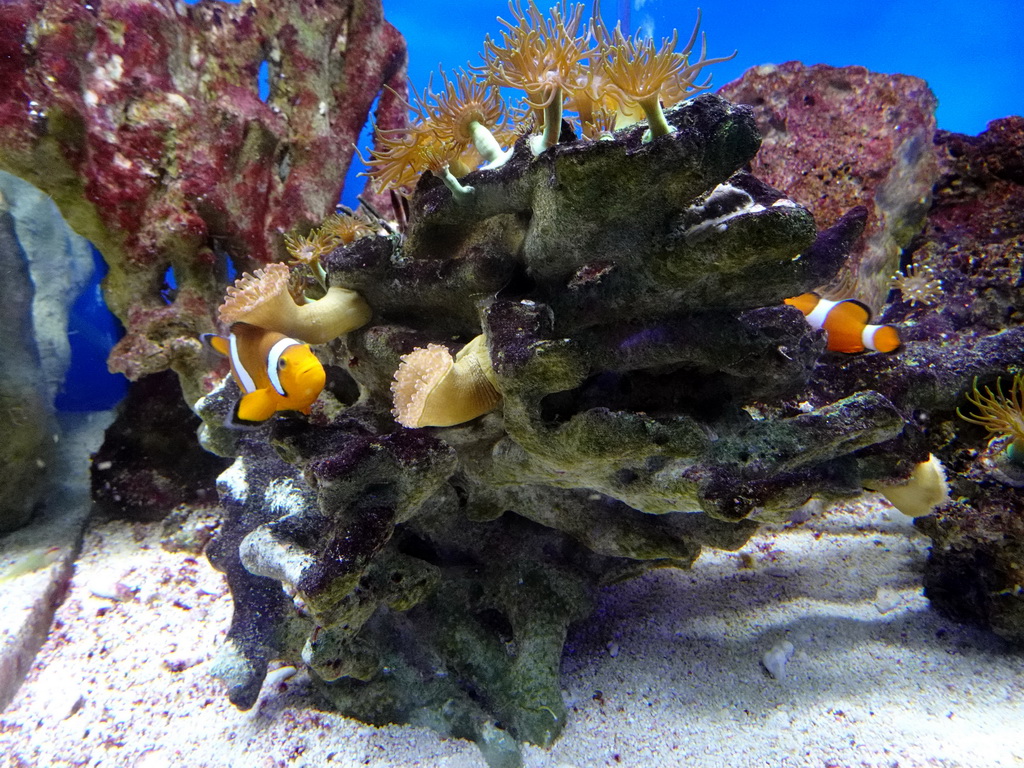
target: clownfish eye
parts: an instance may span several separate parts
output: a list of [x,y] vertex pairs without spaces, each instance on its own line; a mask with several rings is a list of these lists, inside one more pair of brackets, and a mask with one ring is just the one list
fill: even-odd
[[286,360],[282,358],[278,362],[278,370],[283,370],[286,366]]

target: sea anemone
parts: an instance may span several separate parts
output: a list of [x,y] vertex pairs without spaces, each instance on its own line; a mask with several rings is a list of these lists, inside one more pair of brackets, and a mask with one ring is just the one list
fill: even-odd
[[656,49],[653,39],[641,40],[638,36],[627,38],[623,36],[620,28],[616,27],[613,40],[602,57],[604,70],[608,79],[621,96],[622,103],[627,107],[635,105],[641,108],[648,121],[651,138],[667,134],[671,130],[664,116],[661,103],[674,104],[710,86],[710,76],[704,83],[696,84],[697,75],[705,66],[730,59],[736,55],[714,59],[706,59],[706,39],[702,34],[702,47],[700,59],[693,64],[689,64],[689,55],[696,41],[701,16],[698,10],[698,17],[690,39],[684,48],[677,53],[678,31],[674,31],[670,38],[663,39],[660,48]]
[[595,0],[590,23],[590,35],[598,44],[589,54],[586,77],[577,88],[568,91],[565,105],[567,110],[576,112],[583,135],[591,139],[597,139],[614,130],[616,119],[622,105],[607,75],[605,67],[613,39],[601,17],[599,0]]
[[484,336],[480,335],[469,342],[453,358],[447,348],[437,344],[415,349],[402,357],[391,387],[394,400],[393,414],[398,423],[410,428],[433,426],[451,426],[463,423],[493,410],[501,400]]
[[314,230],[305,236],[299,236],[285,235],[285,247],[292,259],[292,264],[300,264],[309,268],[320,285],[326,289],[327,274],[320,263],[321,258],[331,252],[337,244],[334,238],[320,230]]
[[315,229],[305,236],[299,236],[285,235],[285,247],[295,263],[311,266],[336,247],[337,243],[335,238],[319,229]]
[[618,112],[600,107],[591,111],[587,119],[580,117],[581,130],[584,136],[593,140],[598,140],[612,137],[616,129],[620,127]]
[[1017,466],[1024,466],[1024,373],[1017,373],[1013,378],[1011,388],[1007,396],[1002,392],[1001,381],[997,379],[994,392],[989,387],[985,387],[983,392],[979,391],[976,377],[973,383],[971,392],[965,397],[977,410],[976,414],[966,415],[957,408],[957,413],[963,420],[984,427],[990,435],[1009,439],[1009,444],[1006,450],[1007,458]]
[[926,305],[933,304],[942,294],[942,284],[932,267],[926,265],[919,268],[911,265],[903,272],[893,276],[892,288],[899,290],[902,295],[903,301],[910,303],[912,307],[920,303]]
[[427,125],[414,125],[407,129],[398,129],[386,131],[377,130],[375,134],[375,147],[371,152],[371,156],[364,161],[377,192],[389,189],[409,191],[413,189],[421,176],[428,168],[428,156],[440,142]]
[[[561,1],[544,16],[533,1],[510,0],[511,22],[500,18],[500,40],[485,38],[482,65],[457,72],[451,79],[442,71],[442,88],[435,94],[431,85],[406,103],[411,113],[411,128],[377,132],[370,160],[365,160],[376,190],[411,190],[425,170],[436,174],[461,201],[472,195],[472,188],[453,183],[482,162],[490,169],[502,164],[512,153],[501,149],[516,140],[507,118],[521,126],[536,125],[541,134],[531,137],[530,145],[535,155],[555,145],[560,138],[564,108],[576,111],[583,135],[594,140],[610,134],[614,129],[647,117],[652,137],[669,132],[661,103],[672,104],[710,86],[710,79],[698,84],[695,79],[704,67],[733,57],[707,59],[704,36],[699,60],[691,64],[689,57],[697,38],[701,13],[686,47],[677,52],[678,32],[656,48],[652,41],[624,37],[618,26],[611,34],[601,20],[599,2],[595,0],[589,24],[584,24],[584,4]],[[525,91],[524,111],[506,110],[498,90],[503,86]]]
[[330,287],[323,298],[300,305],[296,304],[289,291],[289,268],[282,263],[273,263],[253,274],[245,273],[233,285],[227,288],[226,297],[219,309],[219,319],[226,326],[241,322],[284,334],[310,344],[326,343],[365,324],[371,317],[371,309],[357,292],[339,287]]
[[518,0],[508,3],[514,22],[497,19],[506,28],[501,34],[501,45],[488,36],[484,42],[484,65],[480,69],[492,84],[519,89],[526,93],[526,102],[537,114],[543,131],[538,146],[534,146],[535,154],[557,144],[561,126],[563,103],[566,95],[585,87],[588,77],[583,62],[595,52],[589,47],[588,36],[579,36],[584,6],[576,3],[570,10],[564,0],[549,10],[549,19],[545,20],[532,0],[525,11]]
[[460,153],[472,145],[487,163],[487,167],[495,167],[506,161],[512,152],[502,150],[492,131],[503,128],[505,121],[504,104],[496,88],[476,80],[463,70],[458,70],[453,82],[442,70],[443,90],[434,97],[434,104],[423,105],[429,111],[431,127],[435,136],[443,143],[452,144]]
[[445,88],[441,96],[434,96],[429,86],[408,105],[417,121],[410,128],[376,132],[376,147],[365,162],[377,189],[409,190],[414,187],[422,173],[429,171],[442,180],[458,200],[466,200],[472,193],[472,187],[463,186],[457,180],[479,165],[482,158],[491,168],[499,165],[511,156],[511,152],[504,152],[485,122],[503,128],[503,106],[497,93],[492,89],[474,82],[461,71],[453,84],[442,72]]
[[445,143],[427,147],[423,153],[423,161],[427,170],[440,179],[451,192],[456,202],[466,202],[472,197],[474,190],[473,186],[463,185],[451,169],[451,165],[459,155],[458,149],[454,144]]
[[302,264],[309,268],[320,285],[326,291],[327,283],[327,275],[320,262],[323,257],[341,245],[347,245],[359,238],[373,233],[373,227],[353,215],[341,215],[335,214],[330,217],[318,228],[303,236],[285,235],[285,245],[293,264]]
[[949,500],[949,490],[944,468],[938,458],[930,454],[928,460],[917,464],[908,481],[899,485],[866,484],[867,489],[881,493],[898,511],[907,516],[914,518],[930,514],[937,507]]
[[333,214],[322,223],[318,231],[323,235],[334,240],[334,247],[341,245],[348,245],[358,239],[373,234],[375,230],[373,226],[357,215],[347,214]]

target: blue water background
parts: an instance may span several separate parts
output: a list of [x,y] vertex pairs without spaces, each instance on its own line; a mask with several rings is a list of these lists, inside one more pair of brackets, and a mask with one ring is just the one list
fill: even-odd
[[[630,30],[661,40],[677,28],[683,41],[687,40],[696,20],[698,6],[702,11],[701,30],[707,34],[709,57],[716,58],[738,52],[734,59],[710,67],[712,91],[757,65],[798,60],[807,64],[860,65],[876,72],[913,75],[926,80],[938,98],[937,121],[941,129],[973,135],[984,131],[989,121],[1013,114],[1024,114],[1024,0],[981,0],[968,5],[961,0],[885,0],[878,2],[803,0],[709,0],[691,5],[677,0],[602,0],[602,15],[609,26],[628,16]],[[495,18],[511,19],[507,0],[432,0],[384,0],[385,17],[403,33],[408,45],[410,82],[421,93],[441,66],[447,73],[467,64],[479,65],[484,37],[499,38],[502,27]],[[357,158],[346,180],[343,202],[354,207],[362,184],[358,175],[365,170]],[[539,0],[536,5],[545,12],[554,2]],[[368,130],[359,143],[362,148],[371,144]]]
[[[886,0],[874,3],[812,0],[704,0],[702,30],[707,33],[709,56],[718,57],[739,50],[736,59],[713,66],[713,88],[737,78],[754,65],[799,60],[807,64],[861,65],[876,72],[910,74],[926,80],[939,99],[937,115],[939,128],[972,135],[982,132],[990,120],[1024,112],[1024,46],[1019,42],[1024,28],[1024,0],[980,0],[969,4],[959,0]],[[409,50],[409,72],[412,85],[421,92],[440,65],[448,72],[467,63],[479,64],[484,36],[497,37],[501,28],[495,17],[510,18],[507,1],[501,0],[384,0],[385,17],[405,35]],[[106,373],[105,359],[120,332],[117,322],[105,308],[97,283],[104,273],[101,263],[96,282],[84,291],[73,309],[69,330],[72,349],[72,366],[57,406],[65,410],[90,410],[111,407],[124,395],[124,378]],[[685,41],[694,24],[697,6],[675,0],[603,0],[602,13],[609,25],[628,15],[630,29],[661,39],[677,27]],[[364,180],[357,176],[364,170],[357,157],[346,179],[342,202],[353,207]],[[258,85],[264,99],[267,93],[266,74]],[[361,147],[369,145],[369,132],[364,132]],[[553,3],[538,2],[543,11]]]
[[[737,78],[752,65],[799,60],[807,64],[862,65],[876,72],[910,74],[926,80],[939,98],[938,123],[947,130],[976,135],[991,120],[1024,111],[1024,0],[883,0],[876,2],[853,2],[849,0],[706,0],[692,4],[675,0],[633,0],[628,9],[632,28],[661,39],[677,27],[684,41],[693,27],[698,5],[703,11],[702,29],[707,33],[709,55],[720,56],[739,50],[736,59],[713,67],[715,86]],[[450,69],[470,62],[477,65],[485,34],[497,35],[500,29],[494,17],[510,18],[506,0],[433,0],[384,0],[385,16],[405,35],[409,49],[411,78],[419,89],[439,63]],[[602,0],[603,17],[610,22],[617,18],[620,0]],[[554,3],[541,1],[537,5],[543,10]]]

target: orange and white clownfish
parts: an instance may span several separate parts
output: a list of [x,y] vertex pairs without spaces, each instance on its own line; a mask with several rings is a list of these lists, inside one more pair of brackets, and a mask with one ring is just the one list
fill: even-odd
[[901,345],[897,329],[890,325],[870,325],[871,310],[861,302],[851,299],[832,301],[822,298],[817,293],[809,292],[792,298],[785,299],[783,303],[796,307],[805,315],[805,319],[812,328],[826,331],[828,350],[849,353],[861,352],[867,349],[883,352],[892,352]]
[[309,345],[284,335],[244,323],[234,323],[227,337],[211,334],[201,335],[202,341],[217,353],[229,358],[233,377],[243,393],[227,423],[242,426],[267,420],[277,411],[298,411],[308,414],[311,406],[323,390],[326,382],[326,374],[322,365],[312,352]]

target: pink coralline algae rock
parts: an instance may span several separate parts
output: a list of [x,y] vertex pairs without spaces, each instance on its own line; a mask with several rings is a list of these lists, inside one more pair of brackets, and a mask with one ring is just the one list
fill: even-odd
[[854,295],[876,310],[884,303],[892,274],[898,269],[900,252],[921,229],[930,206],[932,187],[938,177],[938,164],[934,147],[936,99],[924,81],[911,76],[878,74],[859,66],[837,68],[824,65],[806,66],[797,61],[778,65],[763,65],[747,71],[741,78],[724,86],[718,93],[731,101],[752,106],[763,137],[761,149],[752,162],[752,172],[812,211],[820,228],[828,227],[853,206],[866,205],[869,215],[866,231],[834,289],[845,296]]
[[[307,229],[334,210],[359,133],[378,94],[377,122],[383,128],[405,125],[405,44],[400,34],[384,20],[380,0],[280,0],[234,4],[205,0],[191,7],[173,0],[5,0],[0,5],[0,166],[40,187],[54,198],[71,225],[100,248],[111,270],[104,286],[107,302],[128,333],[112,354],[109,366],[134,378],[173,366],[187,383],[197,380],[195,333],[212,328],[212,313],[222,297],[227,257],[240,271],[283,257],[283,234]],[[264,63],[269,77],[269,98],[261,100],[257,80]],[[172,267],[178,290],[169,304],[163,281]]]
[[918,313],[904,301],[894,306],[890,320],[900,322],[906,338],[937,338],[972,327],[989,332],[1024,324],[1024,116],[1012,116],[990,122],[986,131],[975,137],[940,130],[935,138],[941,173],[936,185],[933,206],[924,229],[907,250],[913,266],[927,271],[941,282],[942,294],[933,311]]

